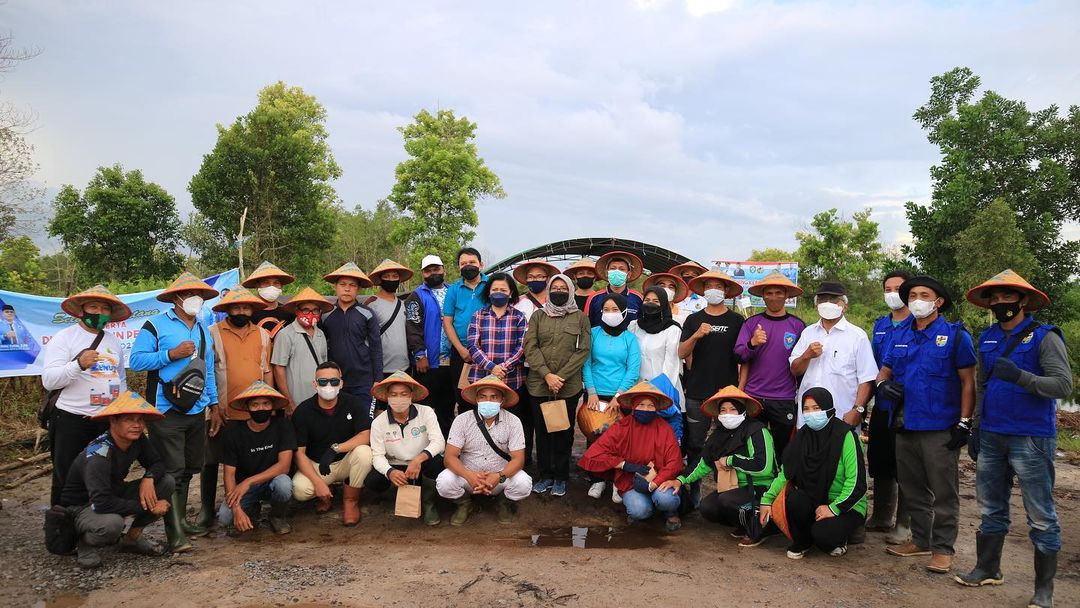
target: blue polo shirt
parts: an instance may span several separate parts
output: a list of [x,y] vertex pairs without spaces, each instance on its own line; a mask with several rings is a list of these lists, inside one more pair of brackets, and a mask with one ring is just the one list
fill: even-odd
[[[893,320],[891,314],[886,314],[875,321],[872,332],[871,341],[873,354],[878,367],[882,366],[884,359],[891,348],[896,330],[908,319],[912,318],[910,314],[904,320],[897,322]],[[890,412],[893,408],[893,402],[879,395],[875,397],[875,408],[879,408],[883,412]]]
[[465,343],[469,324],[474,314],[486,304],[482,300],[483,287],[489,278],[483,272],[480,276],[480,281],[475,288],[471,288],[461,279],[449,285],[447,291],[442,311],[443,316],[452,316],[454,329],[460,342]]
[[189,328],[186,323],[178,318],[172,308],[146,321],[152,324],[157,333],[157,338],[148,331],[140,330],[133,344],[129,359],[129,369],[137,372],[158,370],[159,381],[154,402],[158,410],[163,413],[172,408],[172,404],[165,398],[160,382],[170,382],[191,360],[185,357],[174,361],[169,359],[168,351],[183,342],[189,340],[195,343],[195,354],[198,354],[201,340],[200,326],[206,341],[204,356],[206,370],[205,387],[199,399],[187,414],[191,415],[200,414],[209,406],[218,403],[217,387],[214,370],[214,352],[212,339],[209,329],[202,326],[198,320]]

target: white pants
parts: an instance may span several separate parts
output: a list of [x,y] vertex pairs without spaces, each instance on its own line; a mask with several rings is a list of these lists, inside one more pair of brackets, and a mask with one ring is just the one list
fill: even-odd
[[[353,487],[362,487],[365,479],[372,468],[372,453],[369,445],[360,445],[349,452],[346,456],[330,465],[330,475],[319,474],[317,460],[312,463],[323,482],[329,485],[338,482],[346,482]],[[313,482],[302,472],[297,471],[293,477],[293,496],[299,502],[305,502],[315,497],[315,490]]]
[[[514,501],[521,501],[531,494],[533,481],[529,475],[523,471],[519,471],[502,483],[496,485],[492,492],[493,496],[504,492],[507,499]],[[437,478],[436,487],[440,496],[452,500],[463,497],[467,493],[472,493],[472,488],[466,480],[448,469],[444,469]]]

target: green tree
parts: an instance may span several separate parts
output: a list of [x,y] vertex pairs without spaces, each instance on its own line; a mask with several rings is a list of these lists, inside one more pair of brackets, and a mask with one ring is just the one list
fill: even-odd
[[65,249],[75,260],[79,284],[86,285],[113,280],[132,280],[144,278],[171,278],[179,272],[181,258],[178,254],[180,223],[173,197],[157,184],[145,181],[141,172],[137,170],[127,172],[118,164],[111,167],[100,167],[82,194],[72,185],[64,185],[53,203],[56,212],[48,226],[49,236],[59,237]]
[[398,164],[395,171],[396,181],[388,198],[404,215],[395,231],[395,240],[407,244],[409,250],[417,254],[437,253],[445,260],[453,258],[456,250],[473,239],[478,221],[476,202],[483,197],[504,198],[505,194],[498,176],[486,166],[473,142],[477,125],[466,118],[457,118],[452,110],[440,110],[434,115],[422,109],[414,118],[414,123],[398,129],[403,135],[405,149],[410,158]]
[[0,242],[0,289],[19,292],[44,295],[47,291],[46,276],[39,261],[39,249],[28,236],[21,236],[8,238]]
[[795,235],[800,244],[796,257],[801,263],[801,285],[812,292],[823,280],[839,280],[857,297],[862,298],[876,294],[876,276],[881,267],[882,249],[878,239],[880,233],[878,223],[871,220],[871,209],[867,209],[854,213],[850,221],[843,219],[835,208],[816,214],[813,218],[810,231],[799,231]]
[[797,261],[796,253],[777,248],[765,248],[761,249],[753,249],[748,259],[752,261],[767,262],[786,262]]
[[386,200],[378,200],[375,210],[366,209],[358,204],[352,212],[341,210],[336,211],[335,221],[339,228],[334,241],[323,264],[323,268],[335,268],[345,261],[354,261],[358,266],[366,271],[370,271],[384,259],[389,258],[413,268],[419,265],[419,258],[412,260],[404,244],[394,239],[394,231],[400,219],[400,212]]
[[[1031,112],[1022,101],[1010,100],[990,90],[973,102],[980,80],[969,68],[956,68],[931,80],[931,97],[913,116],[926,132],[928,140],[940,148],[941,161],[930,169],[933,188],[931,203],[925,206],[908,201],[905,208],[915,242],[907,250],[925,270],[958,293],[972,285],[965,280],[958,249],[958,238],[994,200],[1002,199],[1013,211],[1017,225],[1036,264],[1026,278],[1055,299],[1079,269],[1080,242],[1061,239],[1062,222],[1080,220],[1080,107],[1073,105],[1063,117],[1055,106]],[[1053,306],[1049,316],[1063,319],[1080,313]],[[981,267],[982,280],[1004,268]]]
[[210,267],[225,268],[237,265],[237,241],[242,213],[247,209],[243,246],[245,262],[248,271],[262,260],[270,260],[286,270],[307,279],[322,269],[323,255],[334,239],[336,194],[330,182],[342,174],[327,144],[326,111],[314,96],[308,95],[300,88],[279,82],[260,90],[256,107],[227,127],[218,124],[218,139],[213,151],[204,156],[200,169],[188,186],[197,213],[191,219],[198,224],[195,231],[205,236],[187,243]]

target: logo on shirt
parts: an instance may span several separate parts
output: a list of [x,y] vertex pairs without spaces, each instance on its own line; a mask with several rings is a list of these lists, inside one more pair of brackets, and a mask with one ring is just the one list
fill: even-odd
[[352,417],[351,413],[349,413],[346,415],[346,419],[348,420],[352,420]]
[[422,432],[421,428],[419,427],[413,427],[411,430],[411,435],[415,438],[420,436]]
[[948,343],[949,337],[948,335],[937,335],[936,338],[936,345],[939,347],[944,347]]
[[420,322],[420,310],[419,303],[415,301],[411,301],[405,305],[405,318],[407,322],[418,323]]
[[792,332],[785,332],[784,337],[784,345],[787,350],[791,350],[796,342],[796,335]]
[[1025,344],[1029,343],[1032,339],[1034,335],[1033,333],[1030,333],[1020,342]]
[[724,325],[711,325],[711,333],[727,333],[728,326]]

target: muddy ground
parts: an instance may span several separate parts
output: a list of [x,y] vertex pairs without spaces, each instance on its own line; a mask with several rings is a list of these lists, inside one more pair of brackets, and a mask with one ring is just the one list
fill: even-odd
[[[776,537],[756,548],[740,549],[725,528],[710,525],[690,514],[681,531],[666,535],[661,522],[626,527],[624,511],[606,496],[598,502],[585,496],[585,480],[574,478],[566,498],[532,497],[522,504],[516,524],[499,526],[492,502],[460,529],[446,524],[451,507],[443,505],[444,524],[431,530],[418,521],[393,516],[393,500],[376,501],[365,495],[364,519],[355,529],[340,526],[340,504],[324,516],[301,506],[293,516],[294,533],[276,537],[265,526],[247,537],[231,538],[219,532],[197,541],[195,552],[163,558],[138,558],[107,551],[105,567],[89,572],[79,571],[72,558],[49,555],[43,548],[41,525],[49,484],[47,476],[0,493],[0,605],[9,606],[473,606],[823,606],[843,607],[944,606],[967,601],[998,608],[1025,606],[1031,592],[1032,557],[1018,492],[1013,499],[1014,530],[1007,540],[1003,564],[1007,584],[997,588],[965,589],[947,577],[924,571],[924,558],[896,558],[884,554],[883,534],[870,533],[865,544],[852,547],[846,557],[834,558],[813,552],[800,562],[785,558],[783,537]],[[1080,605],[1080,470],[1059,460],[1057,494],[1064,535],[1056,595],[1058,607]],[[962,481],[962,520],[956,566],[966,570],[973,565],[977,507],[974,499],[973,464],[964,457]],[[571,546],[571,534],[550,534],[550,527],[592,527],[582,548]],[[147,533],[163,541],[164,531],[158,522]]]

